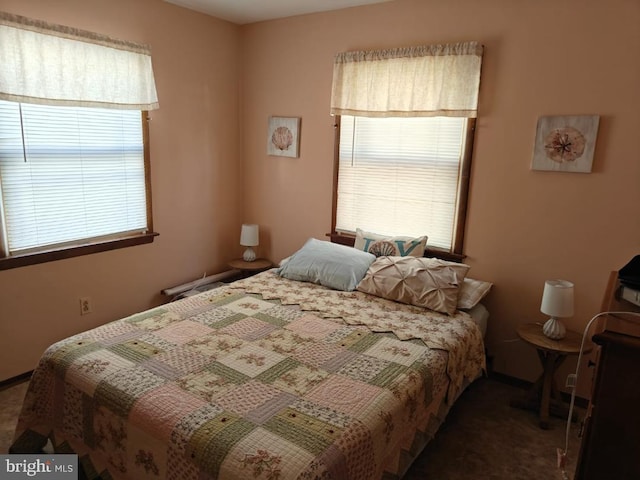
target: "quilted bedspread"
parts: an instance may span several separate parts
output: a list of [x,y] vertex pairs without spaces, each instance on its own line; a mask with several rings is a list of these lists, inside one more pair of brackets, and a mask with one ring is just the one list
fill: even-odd
[[465,313],[450,317],[383,300],[358,292],[336,292],[312,285],[282,279],[269,272],[116,321],[56,343],[45,352],[31,380],[11,451],[15,453],[39,452],[49,440],[58,453],[77,453],[89,478],[205,480],[210,479],[365,479],[398,478],[432,435],[464,382],[474,380],[484,367],[483,342],[478,328]]

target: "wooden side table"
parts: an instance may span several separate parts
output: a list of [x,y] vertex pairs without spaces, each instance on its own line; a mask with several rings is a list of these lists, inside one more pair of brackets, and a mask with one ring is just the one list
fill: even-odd
[[[542,325],[533,323],[518,326],[517,333],[522,340],[535,347],[543,370],[541,375],[524,397],[512,400],[511,406],[539,411],[540,427],[544,429],[549,429],[549,417],[550,413],[555,416],[566,417],[568,413],[568,408],[562,401],[555,380],[555,373],[561,364],[566,360],[567,356],[579,354],[581,345],[582,337],[579,333],[567,330],[565,338],[558,340],[553,340],[545,336],[542,331]],[[587,345],[582,353],[586,353],[591,350],[591,346]]]
[[266,259],[260,258],[250,262],[245,261],[241,258],[237,259],[234,259],[228,262],[228,266],[234,269],[241,270],[243,278],[250,276],[272,267],[273,266],[272,262]]

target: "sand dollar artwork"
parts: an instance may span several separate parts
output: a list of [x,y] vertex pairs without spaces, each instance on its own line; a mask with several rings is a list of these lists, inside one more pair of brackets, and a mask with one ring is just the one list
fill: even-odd
[[282,151],[286,150],[292,145],[293,141],[293,134],[290,129],[284,126],[281,126],[276,128],[272,135],[271,140],[274,146],[278,149]]
[[566,127],[558,128],[551,131],[545,138],[545,149],[547,157],[555,162],[561,163],[568,162],[574,162],[583,155],[586,141],[584,135],[574,127]]
[[587,173],[591,172],[594,156],[599,120],[599,115],[574,115],[570,116],[540,116],[538,119],[534,147],[531,165],[532,170],[564,172]]

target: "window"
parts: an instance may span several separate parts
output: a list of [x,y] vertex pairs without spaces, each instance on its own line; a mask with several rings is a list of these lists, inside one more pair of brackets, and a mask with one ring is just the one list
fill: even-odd
[[463,160],[471,146],[467,144],[468,119],[457,117],[359,117],[343,115],[340,120],[335,222],[335,232],[340,233],[355,233],[356,228],[388,235],[428,236],[428,245],[456,252],[456,243],[461,244],[462,229],[458,227],[468,186],[467,175],[461,175],[469,169]]
[[149,46],[7,13],[0,12],[0,168],[0,269],[10,268],[150,242],[156,234],[152,230],[149,171],[148,130],[146,111],[159,108]]
[[337,116],[336,165],[332,226],[332,240],[347,244],[351,241],[341,233],[354,233],[356,228],[388,235],[428,236],[428,246],[443,250],[454,259],[462,256],[472,146],[477,108],[483,47],[476,42],[421,46],[383,50],[343,52],[335,55],[330,113]]
[[50,249],[54,246],[82,243],[95,238],[116,238],[150,231],[147,209],[146,175],[142,116],[140,111],[40,105],[0,101],[0,207],[2,211],[3,257],[36,250]]

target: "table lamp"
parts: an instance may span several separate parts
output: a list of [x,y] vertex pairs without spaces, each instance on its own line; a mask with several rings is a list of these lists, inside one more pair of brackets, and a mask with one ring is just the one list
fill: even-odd
[[243,224],[241,230],[240,245],[247,247],[243,254],[243,260],[249,262],[255,261],[256,257],[256,253],[254,251],[251,247],[259,245],[259,230],[257,224]]
[[543,332],[545,336],[554,340],[559,340],[565,337],[566,331],[565,326],[560,322],[559,318],[570,317],[574,314],[574,284],[568,281],[562,280],[547,280],[545,283],[540,310],[551,317],[546,322],[543,327]]

